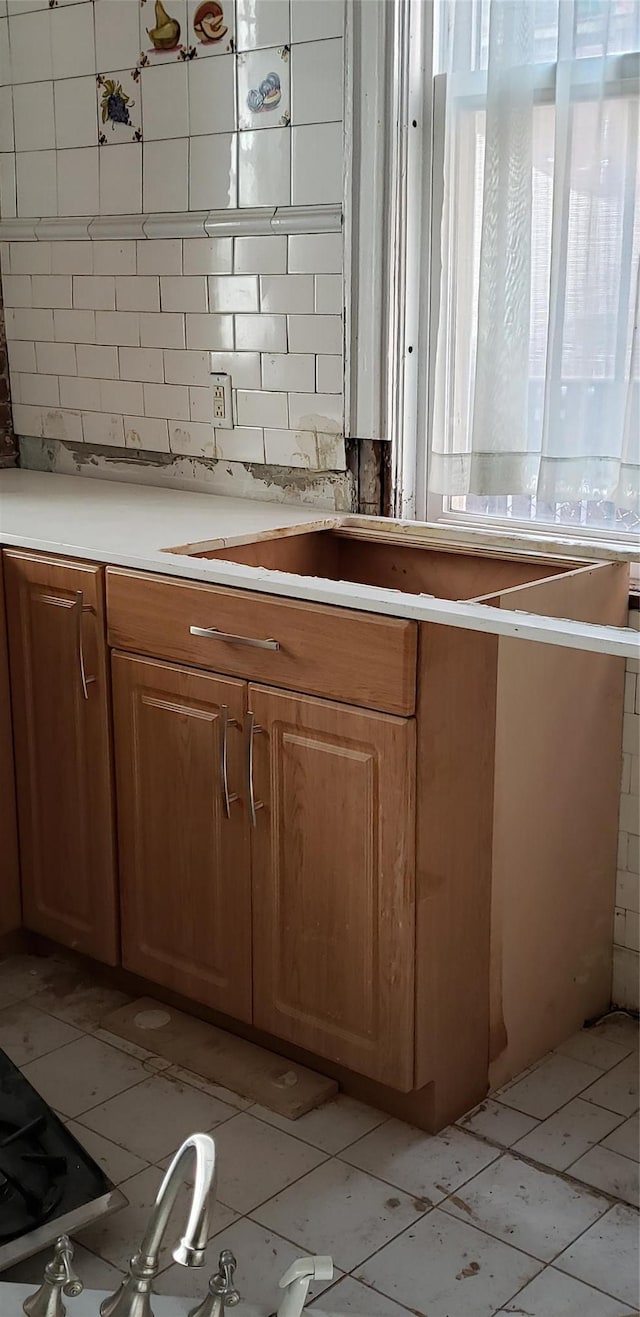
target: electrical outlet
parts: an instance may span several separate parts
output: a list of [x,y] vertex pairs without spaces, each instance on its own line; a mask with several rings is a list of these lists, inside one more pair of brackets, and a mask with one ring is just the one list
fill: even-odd
[[211,372],[212,388],[212,398],[213,424],[215,428],[233,428],[232,404],[231,395],[231,378],[229,374],[221,372]]

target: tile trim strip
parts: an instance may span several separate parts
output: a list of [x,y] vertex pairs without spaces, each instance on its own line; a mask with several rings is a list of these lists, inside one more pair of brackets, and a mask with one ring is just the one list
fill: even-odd
[[231,236],[259,236],[272,233],[297,234],[340,232],[342,228],[342,209],[340,205],[315,205],[304,207],[261,208],[194,212],[157,213],[147,215],[52,218],[16,218],[0,220],[0,241],[70,240]]

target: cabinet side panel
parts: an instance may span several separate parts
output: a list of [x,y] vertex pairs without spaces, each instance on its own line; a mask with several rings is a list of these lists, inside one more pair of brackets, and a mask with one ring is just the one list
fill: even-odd
[[[491,1073],[492,1086],[498,1086],[610,1005],[613,927],[621,753],[624,659],[599,654],[503,638],[499,641],[492,942],[492,1038],[502,1044],[494,1049]],[[629,573],[625,564],[608,564],[593,571],[521,591],[519,606],[540,614],[614,625],[626,624]]]
[[419,642],[417,816],[416,1056],[416,1088],[433,1083],[431,1128],[440,1128],[482,1098],[486,1092],[489,1054],[489,972],[495,696],[497,637],[422,623]]
[[21,908],[16,813],[16,805],[9,677],[8,664],[2,559],[0,554],[0,937],[19,928],[21,921]]

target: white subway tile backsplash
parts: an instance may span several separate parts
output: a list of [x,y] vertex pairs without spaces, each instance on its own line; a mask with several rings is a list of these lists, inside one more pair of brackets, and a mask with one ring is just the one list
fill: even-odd
[[139,321],[140,344],[144,347],[174,348],[179,349],[185,347],[185,316],[180,314],[165,312],[161,313],[140,313]]
[[118,350],[120,379],[129,380],[160,383],[164,382],[164,370],[163,351],[158,348],[132,348],[122,347]]
[[210,382],[210,355],[207,351],[171,350],[164,350],[164,378],[167,383],[198,386],[208,386]]
[[66,408],[100,412],[102,407],[100,387],[101,383],[99,379],[86,378],[75,376],[66,377],[62,376],[59,381],[60,391],[60,404]]
[[341,273],[343,256],[343,239],[341,233],[328,233],[326,234],[296,234],[288,236],[288,269],[290,273]]
[[265,459],[264,446],[264,432],[262,428],[237,427],[232,430],[215,429],[215,454],[218,459],[243,462],[264,463]]
[[346,470],[346,452],[344,438],[340,433],[324,433],[318,432],[316,436],[318,452],[318,468],[322,470]]
[[315,387],[315,357],[310,354],[263,354],[262,359],[262,389],[306,392],[311,392]]
[[138,416],[124,416],[125,447],[156,452],[169,451],[169,442],[168,423],[165,418],[154,418]]
[[168,275],[160,277],[161,300],[162,310],[172,312],[204,312],[208,311],[207,281],[205,276],[172,276]]
[[115,310],[115,280],[113,276],[73,276],[73,304],[75,309],[90,309],[104,311]]
[[[51,341],[54,337],[54,311],[47,309],[16,308],[6,310],[5,315],[6,333],[8,338]],[[55,315],[68,313],[56,311]]]
[[97,146],[57,150],[57,185],[58,213],[70,216],[94,216],[99,208],[99,152]]
[[[93,343],[100,340],[96,340],[96,321],[95,312],[91,310],[54,310],[53,315],[54,332],[52,336],[57,342],[72,343]],[[32,336],[37,338],[50,336],[36,334]]]
[[11,274],[30,273],[49,273],[52,269],[52,246],[59,247],[67,244],[54,244],[40,241],[36,242],[20,242],[11,244]]
[[236,413],[238,425],[243,425],[251,427],[266,426],[286,429],[289,424],[287,400],[287,393],[237,390],[236,399]]
[[28,83],[13,86],[13,114],[15,145],[17,151],[33,151],[55,147],[53,82]]
[[141,382],[109,379],[100,381],[101,411],[106,412],[139,415],[144,413],[143,398],[143,386]]
[[29,151],[19,152],[16,157],[17,210],[19,217],[39,217],[46,216],[55,217],[57,213],[57,179],[56,152],[52,150],[46,151]]
[[315,311],[319,313],[336,314],[341,314],[343,309],[343,295],[342,276],[338,274],[328,275],[315,275]]
[[190,416],[189,392],[187,387],[162,384],[143,384],[144,406],[143,411],[146,416],[165,418],[172,420],[188,420]]
[[211,311],[228,312],[257,312],[259,308],[258,293],[258,279],[254,276],[222,276],[214,275],[209,277],[208,283],[209,289],[209,303]]
[[317,469],[318,463],[318,449],[315,435],[309,432],[301,432],[285,429],[275,429],[265,428],[265,459],[267,463],[277,465],[301,467]]
[[288,315],[288,338],[290,350],[294,352],[310,352],[333,355],[342,352],[342,321],[340,316],[320,315]]
[[343,187],[343,131],[342,122],[305,125],[291,128],[291,200],[293,205],[323,204],[341,201]]
[[343,374],[342,357],[337,355],[319,355],[316,359],[316,391],[323,393],[341,393],[343,389]]
[[75,443],[83,443],[82,419],[79,412],[60,408],[46,408],[41,411],[42,429],[42,436],[46,438]]
[[314,309],[314,284],[312,275],[295,275],[263,275],[260,279],[260,302],[261,310],[271,313],[311,313]]
[[3,298],[5,307],[32,307],[31,275],[15,275],[3,274],[2,279]]
[[12,408],[13,423],[16,434],[22,436],[42,437],[43,429],[42,411],[40,407],[15,403]]
[[238,186],[237,141],[234,133],[217,133],[212,135],[191,137],[189,141],[189,178],[188,205],[191,210],[224,209],[237,206]]
[[235,345],[238,350],[273,352],[287,352],[287,324],[285,316],[260,314],[240,314],[235,316]]
[[291,52],[292,124],[299,125],[343,120],[343,43],[341,37],[332,39],[295,44]]
[[96,445],[125,447],[123,415],[108,415],[97,412],[82,412],[82,422],[84,442],[88,444]]
[[307,393],[289,393],[289,425],[294,429],[318,431],[324,433],[341,432],[343,423],[342,395]]
[[134,278],[123,276],[116,276],[115,285],[116,309],[123,311],[160,312],[160,291],[159,280],[157,276],[138,276]]
[[170,451],[177,454],[214,458],[214,434],[212,425],[193,421],[176,423],[169,421],[169,435]]
[[291,42],[303,42],[320,40],[342,36],[344,28],[344,0],[303,0],[303,3],[293,3],[291,10]]
[[51,253],[47,271],[50,267],[51,272],[57,274],[93,274],[93,262],[94,256],[93,249],[99,244],[89,241],[58,241],[48,244],[38,243],[33,245],[39,247],[48,246]]
[[284,274],[287,270],[287,235],[257,236],[246,235],[234,238],[234,270],[236,274]]
[[57,373],[57,370],[50,371],[45,365],[37,364],[36,353],[36,347],[49,347],[49,344],[37,345],[31,342],[15,340],[7,342],[8,359],[11,372],[33,372],[37,370],[41,370],[46,373]]
[[222,55],[216,60],[194,60],[183,67],[186,75],[188,67],[188,131],[192,136],[234,132],[236,126],[235,105],[235,58],[233,54]]
[[[142,275],[178,275],[182,273],[182,240],[178,238],[168,239],[142,240],[137,242],[137,274]],[[107,0],[107,2],[116,3],[120,0]]]
[[33,275],[31,279],[32,289],[32,306],[37,307],[60,308],[72,308],[72,280],[70,275]]
[[288,206],[291,202],[291,129],[287,127],[266,130],[244,131],[238,134],[238,169],[239,203],[240,207]]
[[[136,274],[137,265],[136,256],[136,243],[132,240],[94,240],[90,243],[93,250],[93,272],[97,275],[125,275],[132,276]],[[113,3],[115,0],[105,0],[105,3]]]
[[186,62],[174,62],[147,68],[140,80],[145,143],[152,140],[179,138],[187,138],[189,134],[189,108],[188,89],[189,67]]
[[[77,375],[97,379],[115,379],[119,378],[118,359],[118,349],[114,346],[78,344],[76,348]],[[56,345],[63,348],[68,345]]]
[[53,78],[59,79],[95,73],[94,7],[91,3],[51,9],[51,37]]
[[232,387],[248,389],[258,389],[262,388],[260,360],[260,354],[253,352],[211,352],[210,357],[212,371],[228,373],[231,377]]
[[95,341],[100,344],[120,346],[139,346],[141,339],[141,326],[143,317],[138,312],[104,311],[96,311],[95,316],[96,320]]
[[[140,212],[142,208],[142,145],[138,143],[123,143],[100,148],[99,155],[99,211],[101,215],[132,215]],[[120,4],[126,0],[118,0]]]
[[189,392],[190,416],[192,420],[208,423],[210,426],[213,422],[213,408],[211,391],[210,387],[198,387],[190,386]]
[[202,238],[185,239],[183,243],[183,275],[196,275],[221,274],[231,273],[232,267],[232,237],[227,237],[200,239]]
[[58,377],[53,375],[37,374],[19,374],[12,377],[12,396],[17,396],[17,401],[21,403],[45,406],[55,406],[59,405]]
[[234,317],[229,315],[187,313],[186,321],[187,347],[191,349],[224,350],[234,349]]
[[[97,142],[96,84],[94,76],[87,76],[56,80],[54,84],[55,122],[55,143],[58,148],[95,146]],[[69,213],[61,207],[60,214]]]
[[237,13],[236,44],[239,51],[288,45],[290,41],[290,17],[289,0],[236,0]]

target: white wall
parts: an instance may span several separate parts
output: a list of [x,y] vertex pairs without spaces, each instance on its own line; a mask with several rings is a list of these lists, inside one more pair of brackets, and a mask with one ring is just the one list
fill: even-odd
[[[640,741],[640,676],[638,660],[628,660],[626,672],[623,735],[623,754],[621,787],[619,848],[614,935],[613,999],[616,1004],[637,1010],[640,1006]],[[629,615],[629,625],[640,630],[640,611],[632,609]]]

